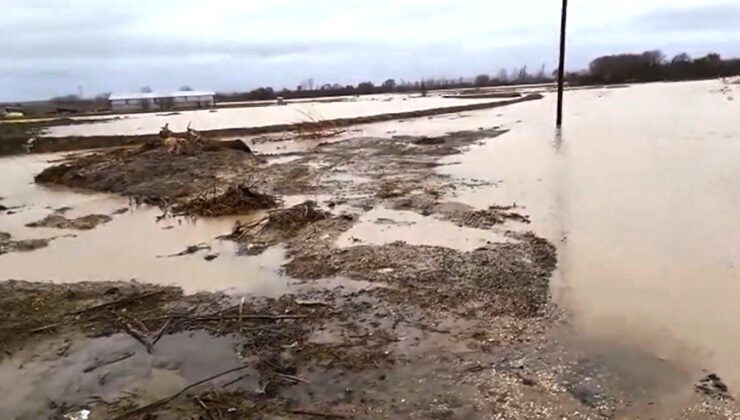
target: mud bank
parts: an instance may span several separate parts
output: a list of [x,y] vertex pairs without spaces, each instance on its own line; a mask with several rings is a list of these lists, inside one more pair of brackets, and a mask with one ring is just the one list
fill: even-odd
[[[262,221],[232,238],[247,245],[287,243],[291,259],[283,268],[294,278],[303,280],[278,299],[205,293],[186,296],[177,288],[134,283],[109,282],[54,285],[13,281],[0,282],[0,304],[11,311],[0,322],[0,370],[4,381],[17,383],[13,392],[0,398],[0,410],[21,418],[50,417],[90,411],[92,418],[144,418],[151,414],[173,419],[184,416],[241,418],[251,416],[362,418],[373,417],[411,418],[484,416],[491,408],[476,399],[475,383],[490,364],[510,365],[502,353],[539,337],[553,319],[548,319],[548,278],[555,265],[554,247],[530,235],[523,235],[517,243],[495,245],[469,253],[438,247],[398,244],[337,248],[336,237],[356,223],[355,216],[333,214],[309,202],[272,212]],[[196,345],[199,356],[183,350]],[[517,386],[531,387],[531,378]]]
[[[314,148],[293,155],[294,159],[286,162],[270,162],[269,156],[219,147],[201,148],[192,153],[175,154],[162,145],[154,147],[146,145],[72,157],[63,163],[47,168],[35,177],[37,183],[54,184],[97,191],[118,193],[139,202],[154,204],[175,212],[208,215],[236,214],[250,210],[276,206],[281,196],[300,194],[330,194],[340,198],[354,194],[353,203],[362,207],[380,199],[404,196],[414,191],[425,191],[433,196],[454,187],[449,180],[434,173],[438,158],[459,153],[461,149],[478,141],[500,135],[504,131],[491,128],[454,133],[434,138],[399,137],[391,139],[373,138],[356,138],[334,143],[314,143]],[[355,183],[351,177],[346,181],[337,178],[342,174],[368,178],[367,182]],[[225,201],[233,202],[226,210],[211,211]],[[263,138],[261,142],[283,141],[281,137]]]

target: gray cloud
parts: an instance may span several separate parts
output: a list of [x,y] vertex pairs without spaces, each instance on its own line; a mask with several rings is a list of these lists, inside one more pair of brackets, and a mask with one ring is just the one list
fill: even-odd
[[718,5],[702,5],[690,8],[658,10],[642,15],[635,20],[638,28],[675,31],[689,31],[706,32],[729,31],[736,32],[740,31],[740,4],[720,4]]
[[[40,98],[72,92],[81,84],[87,92],[135,90],[146,84],[163,90],[188,84],[205,89],[242,90],[262,85],[292,86],[308,76],[324,82],[356,83],[365,80],[381,81],[386,78],[454,77],[496,72],[498,68],[525,65],[536,69],[544,62],[550,70],[556,61],[557,23],[557,3],[552,0],[521,0],[504,7],[487,0],[387,0],[361,1],[333,0],[255,0],[240,2],[228,0],[4,0],[0,24],[0,100]],[[601,53],[662,48],[668,52],[686,50],[690,53],[715,50],[726,55],[738,52],[740,5],[705,6],[706,2],[723,0],[695,0],[696,8],[678,9],[668,0],[623,0],[624,4],[597,4],[591,0],[573,0],[569,55],[569,68],[580,68]]]
[[0,55],[6,58],[25,59],[42,57],[52,59],[107,58],[186,57],[194,55],[209,54],[213,55],[222,54],[234,56],[247,56],[265,58],[310,53],[353,51],[360,49],[381,49],[381,45],[367,43],[349,42],[271,42],[255,43],[231,41],[210,41],[171,39],[146,39],[114,34],[98,33],[93,40],[79,34],[58,34],[53,37],[34,35],[17,37],[12,43],[0,44]]

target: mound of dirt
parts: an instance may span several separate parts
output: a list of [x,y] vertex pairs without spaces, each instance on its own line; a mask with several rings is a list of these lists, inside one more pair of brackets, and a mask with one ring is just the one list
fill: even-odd
[[48,246],[51,239],[40,239],[18,240],[12,240],[12,236],[5,232],[0,232],[0,255],[12,252],[28,252]]
[[265,249],[278,243],[285,242],[294,237],[303,229],[310,224],[329,218],[330,214],[318,208],[315,202],[309,200],[289,208],[270,211],[267,216],[255,222],[247,224],[237,223],[231,234],[225,236],[222,238],[236,241],[243,245],[245,252],[252,255],[261,253]]
[[69,219],[57,213],[55,213],[45,217],[44,219],[34,222],[26,224],[27,227],[40,227],[61,229],[90,230],[101,224],[109,223],[112,219],[110,216],[99,214],[92,214],[73,219]]
[[47,168],[35,177],[36,182],[56,184],[99,191],[116,193],[131,197],[138,201],[174,209],[181,213],[215,216],[274,206],[277,199],[268,195],[259,193],[242,185],[240,180],[248,180],[262,174],[265,161],[248,152],[222,147],[214,147],[211,143],[197,144],[198,150],[191,153],[170,153],[167,146],[160,142],[155,142],[137,148],[117,150],[76,157],[71,161]]

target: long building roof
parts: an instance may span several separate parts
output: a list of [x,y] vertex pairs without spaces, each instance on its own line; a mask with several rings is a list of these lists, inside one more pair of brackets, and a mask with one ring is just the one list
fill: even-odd
[[139,99],[158,98],[192,97],[197,96],[214,96],[216,92],[208,91],[178,91],[169,93],[157,92],[152,92],[116,93],[110,95],[109,100]]

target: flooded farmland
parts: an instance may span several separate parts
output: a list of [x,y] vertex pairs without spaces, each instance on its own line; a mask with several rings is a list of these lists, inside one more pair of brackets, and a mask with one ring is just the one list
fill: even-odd
[[153,113],[128,115],[112,119],[108,116],[103,117],[104,121],[81,124],[53,127],[44,135],[55,137],[82,136],[118,136],[148,134],[156,134],[166,122],[173,130],[182,131],[190,124],[200,130],[210,130],[274,125],[306,122],[314,119],[327,120],[362,117],[386,113],[409,112],[469,104],[488,103],[502,101],[494,99],[469,99],[445,98],[437,96],[426,97],[403,95],[375,95],[368,98],[360,97],[345,101],[332,103],[306,102],[289,103],[283,106],[246,107],[242,108],[223,108],[208,110],[185,111],[172,113]]
[[[733,224],[740,202],[733,186],[738,177],[740,88],[716,81],[639,85],[616,89],[600,88],[567,92],[565,128],[558,134],[553,129],[554,96],[498,108],[355,126],[341,136],[321,142],[274,135],[246,138],[252,151],[197,149],[194,156],[155,148],[62,155],[27,155],[2,158],[0,232],[7,232],[8,252],[0,255],[0,275],[6,307],[36,307],[34,311],[13,310],[1,331],[0,341],[15,337],[0,361],[0,372],[28,365],[23,388],[0,399],[0,411],[22,418],[90,411],[94,418],[139,418],[147,413],[212,415],[255,412],[263,415],[416,418],[636,418],[733,418],[740,374],[733,357],[740,351],[740,335],[734,327],[740,295],[740,249]],[[258,193],[276,197],[275,206],[213,217],[172,211],[217,201],[225,192],[200,191],[211,183],[237,186],[250,199]],[[53,128],[102,135],[123,135],[123,126],[154,133],[168,117],[179,131],[190,116],[153,117],[142,114],[126,119]],[[191,383],[244,362],[242,369],[182,398],[166,399]],[[51,216],[68,223],[95,214],[104,222],[84,230],[35,225]],[[32,240],[49,240],[36,250],[19,244]],[[0,378],[0,389],[10,385],[16,374]],[[189,352],[194,347],[216,349],[210,354]],[[106,354],[104,342],[114,343],[116,354]],[[54,384],[33,388],[54,374]]]
[[740,177],[737,159],[740,151],[740,125],[735,121],[740,113],[740,85],[723,92],[722,82],[651,84],[623,89],[574,92],[567,96],[567,120],[560,136],[551,129],[552,96],[543,101],[511,108],[494,121],[512,128],[511,132],[460,157],[449,158],[459,164],[441,169],[454,175],[479,178],[497,182],[496,186],[459,192],[458,199],[483,206],[491,200],[502,203],[514,202],[525,205],[535,230],[559,245],[558,302],[572,312],[579,333],[616,346],[626,346],[649,352],[658,359],[669,359],[723,372],[723,377],[735,388],[740,387],[740,370],[734,360],[740,349],[740,333],[735,327],[736,303],[740,298],[740,241],[733,221],[740,206],[740,196],[734,186]]

